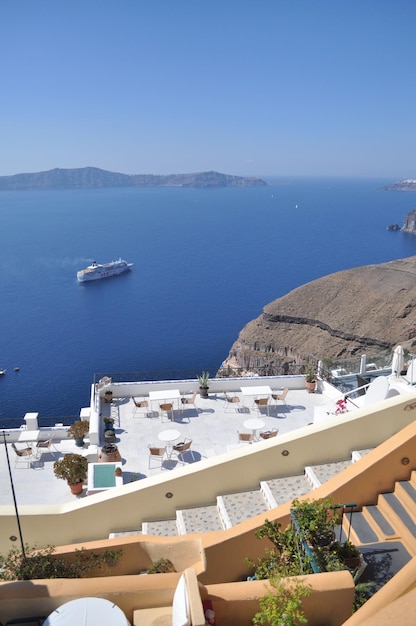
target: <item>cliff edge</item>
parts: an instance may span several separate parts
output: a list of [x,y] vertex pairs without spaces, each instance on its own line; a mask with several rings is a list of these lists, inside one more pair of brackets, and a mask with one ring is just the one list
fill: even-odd
[[291,373],[291,367],[305,362],[311,354],[317,358],[345,359],[366,353],[374,355],[392,350],[397,343],[409,348],[416,335],[416,256],[377,265],[371,265],[332,274],[303,285],[265,306],[261,315],[243,328],[231,349],[225,364],[249,370],[267,366],[286,374]]

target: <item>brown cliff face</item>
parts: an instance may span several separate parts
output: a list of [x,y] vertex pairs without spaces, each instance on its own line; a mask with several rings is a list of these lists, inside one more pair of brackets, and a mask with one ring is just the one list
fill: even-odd
[[248,370],[268,366],[283,373],[291,373],[294,365],[304,363],[312,355],[319,359],[344,359],[365,353],[374,355],[387,352],[399,343],[409,348],[416,335],[416,256],[377,265],[371,265],[336,273],[311,282],[266,305],[258,318],[247,324],[232,347],[227,362]]

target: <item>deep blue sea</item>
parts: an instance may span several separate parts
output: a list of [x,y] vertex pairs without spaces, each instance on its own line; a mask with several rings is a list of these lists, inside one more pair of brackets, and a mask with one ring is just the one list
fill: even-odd
[[[1,294],[0,319],[1,323],[0,366],[8,370],[0,380],[0,418],[20,418],[32,410],[43,416],[75,415],[89,403],[91,385],[97,372],[122,372],[188,370],[196,374],[205,369],[218,369],[244,325],[259,315],[266,304],[308,281],[344,269],[416,255],[416,236],[386,230],[388,223],[403,223],[404,216],[416,206],[416,194],[383,191],[386,180],[293,179],[287,184],[272,182],[266,188],[193,189],[171,188],[0,192],[1,240],[0,278]],[[75,273],[93,261],[106,262],[121,257],[135,264],[132,272],[113,278],[86,284],[78,284]]]

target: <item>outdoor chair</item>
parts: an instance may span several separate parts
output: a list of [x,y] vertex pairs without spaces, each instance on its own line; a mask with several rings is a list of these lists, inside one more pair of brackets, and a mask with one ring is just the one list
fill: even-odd
[[[55,453],[59,453],[53,442],[55,435],[52,435],[52,436],[45,440],[41,440],[37,441],[36,446],[35,453],[37,457],[41,456],[43,452],[50,452],[54,457]],[[51,451],[53,447],[54,451]]]
[[195,403],[198,392],[195,390],[192,396],[185,396],[181,397],[181,402],[183,410],[187,405],[193,405],[196,409],[196,407]]
[[161,469],[163,466],[163,462],[167,454],[166,447],[151,446],[153,445],[148,444],[149,454],[149,469],[152,469],[151,465],[151,461],[154,460],[158,462],[158,465]]
[[254,435],[251,433],[247,433],[239,432],[238,430],[238,434],[239,442],[242,443],[247,443],[251,444],[252,443],[254,439]]
[[[173,421],[173,404],[171,403],[164,403],[160,405],[159,404],[162,415],[162,422],[163,420],[163,414],[165,413],[170,421]],[[170,412],[170,416],[169,418],[169,414]]]
[[240,404],[240,397],[236,395],[230,395],[225,392],[224,395],[225,397],[224,412],[226,412],[228,407],[231,411],[233,408],[237,411],[238,411]]
[[135,408],[133,414],[133,418],[136,413],[137,413],[138,409],[148,408],[149,404],[147,400],[143,398],[140,398],[136,399],[133,395],[132,397],[133,402],[135,406]]
[[278,432],[279,432],[278,429],[274,428],[272,430],[260,432],[259,434],[260,438],[264,439],[268,439],[277,436]]
[[32,448],[29,447],[19,450],[13,442],[11,446],[14,451],[16,455],[15,464],[15,468],[20,468],[24,466],[29,469],[31,463],[34,459],[32,451]]
[[265,398],[259,398],[254,400],[257,409],[260,414],[261,412],[261,408],[264,407],[266,408],[267,415],[269,415],[269,398],[267,397],[263,397]]
[[289,389],[286,387],[285,386],[282,393],[273,392],[272,394],[272,398],[277,402],[278,401],[282,401],[285,405],[286,403],[286,397]]
[[193,452],[191,448],[192,443],[192,439],[185,439],[184,442],[181,442],[177,444],[173,445],[172,449],[173,453],[177,456],[178,460],[184,464],[185,462],[183,458],[183,456],[185,452],[189,452],[192,457],[193,461],[195,461],[194,453]]

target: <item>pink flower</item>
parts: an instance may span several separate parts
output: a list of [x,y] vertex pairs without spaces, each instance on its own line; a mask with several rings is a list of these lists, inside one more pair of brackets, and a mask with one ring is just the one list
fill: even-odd
[[336,405],[335,414],[342,414],[347,412],[348,411],[347,406],[347,400],[344,398],[342,399],[337,400]]

